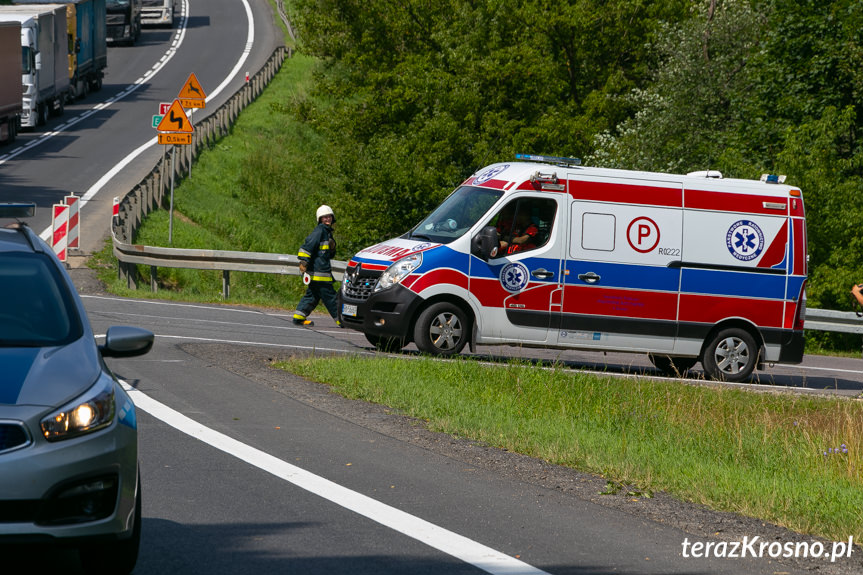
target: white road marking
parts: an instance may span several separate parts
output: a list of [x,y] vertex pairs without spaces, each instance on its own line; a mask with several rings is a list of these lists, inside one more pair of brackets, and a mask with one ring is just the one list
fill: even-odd
[[494,575],[548,575],[546,572],[477,542],[352,490],[286,462],[207,427],[144,394],[123,382],[124,387],[132,398],[136,406],[174,428],[219,450],[338,505]]
[[[173,58],[183,41],[187,29],[185,25],[189,9],[188,0],[184,0],[182,4],[182,17],[179,29],[169,50],[149,72],[121,93],[101,104],[99,109],[105,108],[135,91],[163,68]],[[104,175],[84,193],[79,202],[79,210],[83,210],[89,201],[117,174],[147,149],[157,144],[157,138],[154,137],[134,150]],[[254,20],[252,11],[248,0],[242,0],[248,19],[248,29],[245,47],[234,67],[216,89],[206,97],[206,102],[210,102],[227,87],[232,80],[239,74],[250,54],[254,39]],[[96,112],[97,108],[93,108],[80,116],[69,121],[66,127],[70,127]],[[40,235],[43,240],[48,242],[53,234],[52,226],[48,226]],[[60,132],[56,131],[46,135],[30,144],[36,145]],[[0,165],[24,150],[0,157]],[[24,149],[29,149],[29,145]]]

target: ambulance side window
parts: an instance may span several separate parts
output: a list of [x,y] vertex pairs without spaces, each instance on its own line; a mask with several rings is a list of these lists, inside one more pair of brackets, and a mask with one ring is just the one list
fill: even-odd
[[581,248],[586,250],[609,251],[614,251],[615,245],[616,217],[611,214],[595,213],[585,212],[582,216]]
[[514,199],[508,203],[496,214],[492,218],[489,224],[497,229],[501,245],[501,256],[530,251],[546,245],[550,239],[557,209],[557,202],[552,199],[526,197]]

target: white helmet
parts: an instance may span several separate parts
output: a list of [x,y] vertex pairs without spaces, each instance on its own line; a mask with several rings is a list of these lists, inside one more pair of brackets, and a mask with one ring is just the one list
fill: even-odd
[[316,218],[317,222],[320,222],[321,218],[326,215],[330,215],[333,216],[333,222],[335,222],[335,216],[333,210],[327,205],[321,205],[316,212]]

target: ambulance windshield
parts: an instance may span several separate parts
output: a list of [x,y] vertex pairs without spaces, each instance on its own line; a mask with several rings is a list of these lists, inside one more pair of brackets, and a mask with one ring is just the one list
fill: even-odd
[[469,186],[462,186],[448,196],[444,202],[410,232],[409,237],[446,244],[460,237],[475,225],[501,197],[503,191]]

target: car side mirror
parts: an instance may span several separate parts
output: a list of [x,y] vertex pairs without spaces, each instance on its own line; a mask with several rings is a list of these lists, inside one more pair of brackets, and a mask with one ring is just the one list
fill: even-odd
[[497,256],[499,249],[499,236],[496,228],[492,226],[486,226],[480,230],[478,234],[472,238],[471,247],[471,253],[486,261]]
[[152,348],[154,341],[154,334],[150,331],[135,327],[129,326],[113,326],[107,330],[105,338],[105,343],[98,347],[103,357],[131,357],[146,354]]

